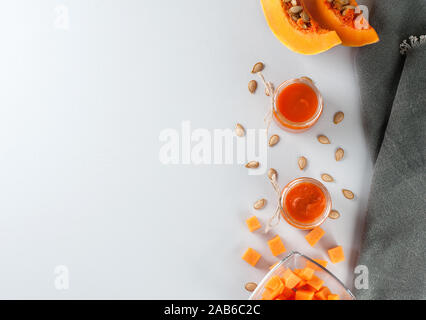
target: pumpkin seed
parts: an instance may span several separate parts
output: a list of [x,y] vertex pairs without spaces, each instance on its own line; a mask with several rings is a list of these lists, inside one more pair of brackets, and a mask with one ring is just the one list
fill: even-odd
[[257,88],[257,82],[254,80],[250,80],[252,81],[249,81],[248,86],[248,90],[249,88],[250,93],[254,94]]
[[257,284],[253,282],[249,282],[245,284],[245,289],[250,292],[252,292],[257,288]]
[[277,172],[274,168],[270,168],[268,171],[268,177],[270,180],[277,179]]
[[296,14],[300,13],[303,9],[303,7],[301,6],[294,6],[290,8],[289,11],[292,14]]
[[245,166],[247,168],[258,168],[259,166],[259,162],[257,161],[252,161],[248,162]]
[[354,193],[351,191],[346,189],[342,189],[342,194],[343,192],[344,197],[351,200],[354,199]]
[[300,169],[300,170],[304,170],[305,166],[306,167],[307,163],[307,159],[304,156],[300,156],[302,157],[299,157],[298,161],[298,165]]
[[344,156],[344,150],[342,148],[338,148],[335,153],[335,160],[338,161],[342,160]]
[[343,9],[348,10],[352,9],[353,10],[357,9],[356,8],[355,6],[351,5],[345,5],[343,8]]
[[294,6],[297,6],[298,5],[297,0],[291,0],[291,4]]
[[334,123],[337,124],[341,122],[344,118],[344,113],[340,111],[336,113],[335,114],[333,120]]
[[344,5],[348,5],[350,1],[351,0],[336,0],[334,1],[343,6]]
[[330,140],[324,135],[319,135],[317,138],[320,143],[323,144],[330,144]]
[[302,11],[300,15],[303,21],[306,23],[310,22],[310,18],[308,14],[304,11]]
[[243,137],[245,134],[245,130],[243,126],[241,124],[237,123],[236,125],[235,132],[238,137]]
[[266,200],[264,199],[259,199],[261,200],[256,201],[253,206],[254,208],[254,209],[258,210],[262,209],[265,205],[266,204]]
[[257,62],[253,67],[251,72],[254,73],[254,74],[259,72],[263,70],[264,68],[264,64],[261,62]]
[[291,14],[292,21],[293,19],[296,23],[299,18],[298,15],[295,15]]
[[272,135],[269,140],[269,146],[271,146],[271,147],[275,145],[279,142],[280,138],[278,135]]
[[321,177],[323,181],[328,182],[333,182],[334,180],[332,176],[328,174],[322,174]]
[[340,213],[336,210],[332,209],[334,210],[331,210],[328,216],[331,219],[338,219],[340,217]]
[[333,4],[333,8],[340,11],[342,7],[343,6],[339,3],[335,2]]
[[342,9],[341,12],[342,15],[345,16],[346,16],[347,12],[348,14],[348,9]]

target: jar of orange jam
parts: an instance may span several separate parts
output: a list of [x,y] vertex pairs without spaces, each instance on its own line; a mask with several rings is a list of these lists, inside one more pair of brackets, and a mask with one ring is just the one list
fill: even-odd
[[319,91],[312,81],[306,77],[302,77],[297,79],[291,79],[284,82],[276,88],[274,99],[273,118],[280,127],[288,131],[295,132],[301,132],[305,131],[311,127],[317,122],[321,115],[323,110],[323,100]]
[[300,229],[312,229],[322,224],[327,218],[330,212],[332,204],[330,194],[324,185],[316,179],[302,177],[291,181],[283,188],[280,199],[281,213],[285,220],[291,225]]

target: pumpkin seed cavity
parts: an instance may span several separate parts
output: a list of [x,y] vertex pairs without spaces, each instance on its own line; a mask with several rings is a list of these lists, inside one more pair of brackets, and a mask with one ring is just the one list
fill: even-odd
[[305,11],[303,6],[301,5],[300,0],[282,0],[282,5],[283,9],[287,12],[292,21],[294,21],[298,29],[301,29],[306,30],[312,27],[312,22],[310,17],[308,13]]
[[[347,21],[347,15],[353,22],[356,20],[358,16],[363,14],[362,10],[359,10],[359,12],[355,11],[356,7],[357,6],[351,5],[350,0],[327,0],[331,8],[340,13],[341,17]],[[350,13],[352,14],[348,16],[349,12]]]

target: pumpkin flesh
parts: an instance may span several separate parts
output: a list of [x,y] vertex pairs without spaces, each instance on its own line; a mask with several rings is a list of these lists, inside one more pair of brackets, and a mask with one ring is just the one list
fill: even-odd
[[[270,28],[277,38],[290,49],[295,52],[307,55],[317,54],[327,50],[341,43],[340,39],[335,31],[331,31],[324,28],[320,27],[316,21],[310,17],[310,21],[308,24],[304,24],[302,20],[295,21],[291,18],[288,12],[289,4],[284,2],[283,0],[261,0],[262,5],[265,17]],[[304,7],[303,2],[299,5]]]
[[355,0],[349,0],[350,5],[357,9],[347,9],[342,12],[343,7],[337,2],[331,2],[327,0],[304,0],[304,3],[311,16],[318,22],[321,27],[335,30],[345,46],[358,47],[378,42],[379,38],[373,27],[371,27],[363,15],[362,11],[357,7],[358,5]]

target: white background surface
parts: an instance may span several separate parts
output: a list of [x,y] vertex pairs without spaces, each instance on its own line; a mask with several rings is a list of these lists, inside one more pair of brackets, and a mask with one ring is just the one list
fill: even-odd
[[[271,130],[281,136],[281,142],[269,153],[269,165],[277,169],[281,185],[298,176],[305,175],[318,178],[323,171],[334,175],[336,182],[328,185],[336,208],[343,214],[339,220],[325,222],[326,237],[312,250],[304,239],[305,233],[283,223],[274,231],[282,237],[288,250],[298,250],[315,258],[326,258],[326,249],[337,244],[342,245],[348,258],[345,263],[329,266],[348,286],[352,286],[352,274],[358,252],[372,169],[367,152],[361,123],[358,90],[353,61],[357,50],[339,47],[317,56],[296,55],[281,44],[268,29],[258,0],[209,1],[189,0],[181,1],[115,0],[31,1],[3,1],[0,6],[0,86],[0,255],[0,298],[203,298],[245,299],[248,295],[243,288],[245,281],[260,281],[269,265],[278,260],[270,254],[266,241],[275,234],[249,233],[244,222],[254,211],[251,204],[261,196],[270,200],[267,207],[256,214],[263,223],[273,211],[273,192],[265,176],[250,176],[242,165],[163,165],[159,160],[159,133],[166,128],[180,129],[182,121],[190,120],[192,128],[222,129],[233,128],[238,121],[248,128],[262,128],[268,101],[261,87],[254,96],[246,91],[252,65],[259,60],[266,63],[265,76],[277,85],[288,78],[306,75],[314,79],[325,98],[325,111],[318,124],[309,132],[297,135],[286,133],[273,126]],[[69,290],[56,290],[54,268],[64,264],[69,270]],[[262,253],[264,257],[255,269],[239,258],[249,245]],[[68,7],[69,28],[65,30],[55,27],[58,5]],[[308,169],[302,174],[297,167],[297,158],[301,154],[309,159]],[[332,125],[332,115],[339,110],[345,111],[345,121],[338,126]],[[345,160],[339,163],[334,162],[334,151],[339,145],[346,150]],[[343,187],[353,190],[357,198],[353,201],[344,199],[340,191]],[[315,138],[320,132],[330,137],[332,145],[320,145]]]

